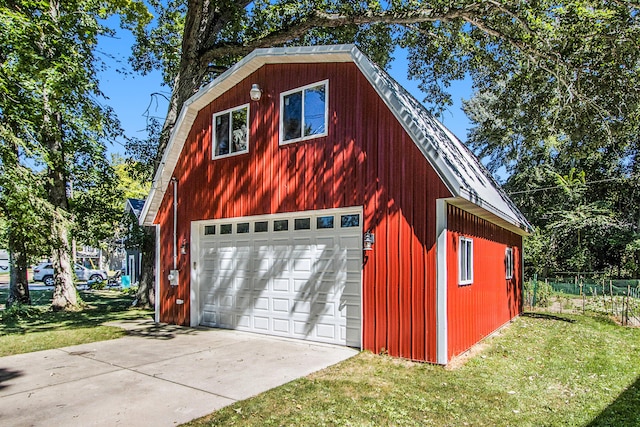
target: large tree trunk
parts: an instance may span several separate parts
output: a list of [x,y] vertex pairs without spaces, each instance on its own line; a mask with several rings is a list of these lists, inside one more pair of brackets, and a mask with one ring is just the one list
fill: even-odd
[[136,296],[135,306],[143,308],[154,308],[156,295],[155,288],[155,246],[156,232],[155,227],[144,227],[145,234],[141,248],[142,256],[141,267],[141,272],[138,289]]
[[43,142],[47,148],[50,160],[48,178],[49,178],[48,199],[55,209],[52,214],[51,235],[53,249],[52,254],[52,263],[54,270],[54,276],[55,286],[52,303],[52,309],[57,310],[72,310],[78,308],[76,289],[73,280],[73,272],[71,262],[71,252],[69,244],[67,219],[68,207],[65,151],[63,142],[62,119],[60,114],[51,111],[45,94],[44,104],[45,124],[43,131]]
[[6,304],[7,308],[16,303],[30,305],[31,301],[28,284],[27,269],[27,257],[26,250],[23,243],[9,230],[10,273],[10,274],[10,282],[9,295]]
[[72,310],[78,308],[78,303],[76,289],[73,280],[73,271],[71,267],[70,246],[69,248],[67,225],[62,213],[57,210],[54,216],[52,227],[52,237],[54,240],[54,249],[52,255],[52,262],[54,270],[54,278],[55,284],[52,303],[52,309],[56,311],[63,310]]

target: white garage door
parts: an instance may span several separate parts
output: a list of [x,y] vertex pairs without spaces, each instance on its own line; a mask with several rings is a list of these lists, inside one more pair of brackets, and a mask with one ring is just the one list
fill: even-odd
[[228,328],[351,346],[360,348],[361,326],[362,208],[354,208],[198,222],[192,230],[198,233],[196,280],[198,288],[199,323],[206,326]]

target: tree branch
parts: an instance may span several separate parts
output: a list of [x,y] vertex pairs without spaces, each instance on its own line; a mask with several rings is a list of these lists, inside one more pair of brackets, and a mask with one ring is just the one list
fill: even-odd
[[281,28],[262,38],[254,39],[242,44],[236,43],[226,43],[216,44],[199,52],[202,65],[215,64],[216,59],[231,55],[245,55],[257,48],[279,46],[293,39],[301,37],[313,28],[334,28],[352,25],[382,24],[395,25],[405,25],[426,22],[449,21],[468,18],[474,13],[481,10],[482,4],[472,4],[459,9],[453,9],[442,11],[436,11],[432,9],[426,8],[401,13],[385,11],[377,13],[371,12],[360,15],[344,15],[324,12],[317,10],[305,18],[289,26]]

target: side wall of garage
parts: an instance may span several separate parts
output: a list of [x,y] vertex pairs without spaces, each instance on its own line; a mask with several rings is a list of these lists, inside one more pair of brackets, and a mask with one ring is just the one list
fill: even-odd
[[[363,230],[376,234],[373,250],[364,253],[362,271],[362,344],[365,349],[413,359],[435,361],[435,199],[451,197],[446,187],[375,91],[353,63],[266,64],[200,111],[190,132],[174,172],[177,183],[177,227],[175,232],[178,249],[177,262],[180,284],[176,287],[169,286],[167,276],[173,265],[173,192],[170,184],[155,221],[161,225],[160,288],[160,321],[188,325],[190,320],[190,300],[190,272],[193,264],[189,250],[181,255],[180,246],[189,246],[191,223],[197,221],[348,207],[363,207]],[[328,136],[292,144],[278,145],[278,128],[280,93],[326,79],[329,81],[329,123]],[[245,154],[212,160],[212,115],[217,112],[249,103],[249,151]],[[249,102],[249,90],[256,82],[263,89],[263,96],[259,102]]]
[[[448,231],[447,252],[449,256],[447,264],[448,274],[447,294],[448,342],[448,357],[450,358],[463,352],[522,312],[523,297],[522,292],[522,236],[513,233],[454,206],[449,205],[447,217]],[[460,237],[471,240],[473,244],[473,279],[471,283],[460,284],[459,275]],[[506,263],[498,263],[494,260],[505,259],[507,247],[512,250],[513,274],[507,277],[506,272]]]

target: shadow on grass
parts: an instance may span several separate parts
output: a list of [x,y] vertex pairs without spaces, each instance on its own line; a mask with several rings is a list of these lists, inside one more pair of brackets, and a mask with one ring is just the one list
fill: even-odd
[[640,425],[640,378],[619,395],[617,399],[585,427],[596,427],[615,426],[619,427],[632,426],[636,426]]
[[524,312],[521,316],[539,319],[553,320],[566,322],[569,323],[574,323],[577,321],[576,320],[568,318],[547,313],[531,312]]
[[[98,326],[109,321],[120,321],[144,318],[152,319],[152,312],[148,310],[132,309],[131,305],[134,297],[120,292],[110,291],[79,291],[80,296],[86,305],[84,309],[77,311],[52,312],[49,308],[51,301],[51,291],[32,291],[32,299],[40,302],[33,304],[42,311],[37,315],[25,317],[12,317],[4,319],[0,326],[0,335],[21,334],[32,332],[43,332],[58,330],[84,328]],[[0,299],[6,296],[0,291]]]
[[23,375],[22,371],[17,371],[5,368],[0,368],[0,391],[8,386],[4,384],[5,382]]

